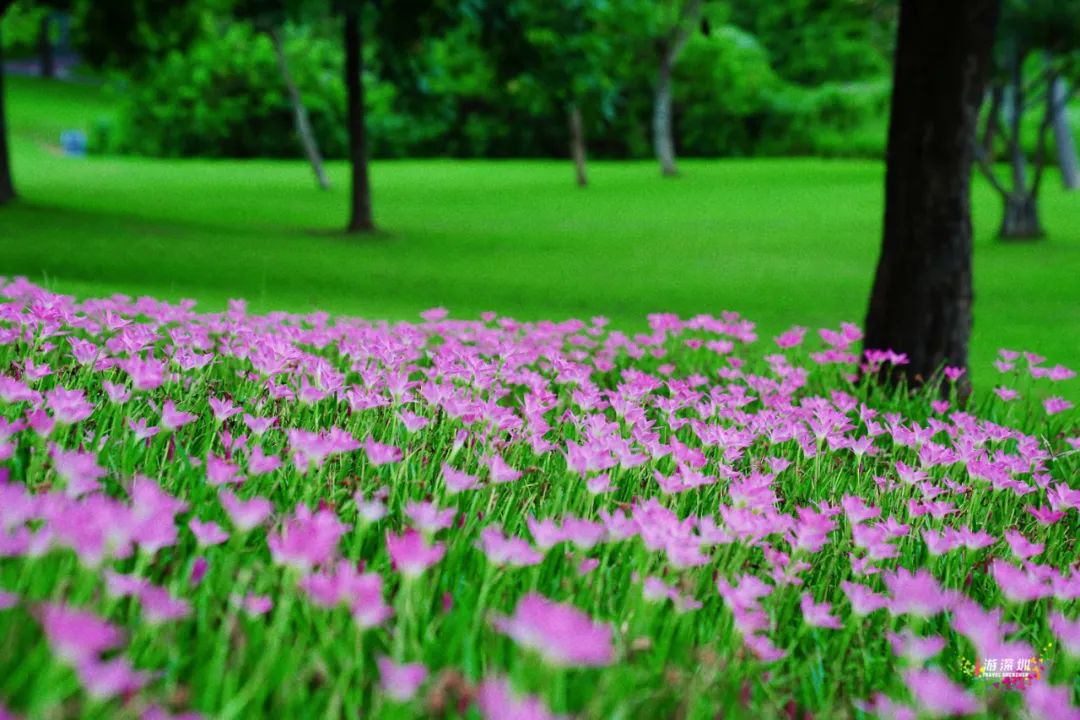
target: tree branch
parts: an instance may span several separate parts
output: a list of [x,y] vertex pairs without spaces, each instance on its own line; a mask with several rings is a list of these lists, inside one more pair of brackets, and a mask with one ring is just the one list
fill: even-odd
[[1005,187],[995,175],[991,164],[983,147],[976,143],[975,154],[975,158],[978,166],[983,175],[991,185],[1003,198],[1007,198],[1009,194]]
[[1030,193],[1031,197],[1037,197],[1046,163],[1046,135],[1056,113],[1053,93],[1049,90],[1053,85],[1057,76],[1053,71],[1047,71],[1045,83],[1048,89],[1046,96],[1046,110],[1039,131],[1037,145],[1037,153],[1034,176]]
[[995,85],[990,92],[990,103],[987,113],[982,136],[981,146],[984,152],[992,158],[993,156],[993,143],[997,133],[1000,128],[999,115],[1002,98],[1002,91],[1000,85]]

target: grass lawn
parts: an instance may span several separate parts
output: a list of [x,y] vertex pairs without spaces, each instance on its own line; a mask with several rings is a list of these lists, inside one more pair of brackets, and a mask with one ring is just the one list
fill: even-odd
[[[689,315],[737,309],[769,335],[795,323],[816,327],[863,318],[880,238],[883,166],[875,162],[808,159],[684,160],[679,180],[661,180],[652,162],[592,163],[589,189],[574,188],[569,163],[550,161],[468,161],[432,160],[377,162],[372,167],[376,221],[386,231],[375,238],[348,238],[338,232],[345,219],[346,166],[331,163],[332,191],[317,191],[306,165],[298,161],[172,161],[130,158],[65,159],[54,149],[61,129],[88,125],[110,108],[97,89],[9,77],[9,109],[20,203],[0,212],[0,275],[21,275],[80,296],[120,293],[196,299],[212,309],[233,297],[247,297],[255,309],[325,310],[400,320],[440,304],[463,318],[489,309],[524,319],[608,316],[617,327],[643,328],[645,314],[663,311]],[[1036,350],[1054,362],[1078,365],[1080,348],[1080,194],[1065,194],[1054,175],[1046,180],[1042,209],[1050,240],[1035,244],[1003,244],[994,239],[1000,212],[997,199],[980,180],[975,187],[976,301],[973,364],[976,381],[994,382],[989,364],[999,347]],[[1080,395],[1075,379],[1058,388],[1069,397]]]

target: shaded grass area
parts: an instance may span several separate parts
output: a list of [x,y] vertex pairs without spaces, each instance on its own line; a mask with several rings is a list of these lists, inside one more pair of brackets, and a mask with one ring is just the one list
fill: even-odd
[[[375,237],[349,238],[337,231],[345,222],[346,166],[331,163],[332,191],[317,191],[305,164],[294,161],[184,161],[132,158],[64,158],[55,149],[61,128],[85,127],[109,111],[109,103],[96,88],[9,77],[9,102],[20,203],[0,212],[0,274],[21,275],[80,296],[120,293],[196,299],[213,309],[233,297],[246,297],[254,308],[344,312],[391,319],[412,318],[422,309],[442,304],[459,317],[491,310],[525,319],[606,316],[618,327],[641,328],[649,312],[711,313],[737,309],[771,335],[795,323],[815,327],[862,320],[878,251],[883,193],[883,166],[873,161],[786,159],[682,161],[683,178],[663,181],[651,162],[592,163],[590,189],[575,189],[569,162],[418,160],[374,163],[376,221],[384,231]],[[1043,210],[1048,242],[1006,245],[994,239],[1001,209],[988,187],[975,181],[976,319],[972,356],[976,381],[994,381],[989,364],[999,347],[1036,350],[1054,362],[1076,365],[1080,347],[1080,195],[1068,195],[1053,176],[1046,181]],[[1062,390],[1075,398],[1075,380]]]

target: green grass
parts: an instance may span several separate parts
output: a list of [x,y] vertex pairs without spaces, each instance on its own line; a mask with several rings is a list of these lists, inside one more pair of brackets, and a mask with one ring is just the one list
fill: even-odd
[[[9,96],[16,179],[23,201],[0,212],[0,274],[21,274],[77,296],[119,293],[194,298],[212,308],[232,297],[247,297],[255,309],[325,310],[399,319],[438,304],[463,317],[488,309],[526,319],[607,316],[619,327],[642,327],[646,313],[668,311],[688,315],[737,309],[770,334],[796,323],[815,327],[863,318],[880,239],[883,168],[878,162],[806,159],[682,161],[683,178],[663,181],[650,162],[592,163],[590,189],[576,189],[567,162],[422,160],[373,163],[375,220],[385,232],[374,238],[349,238],[338,232],[345,219],[346,167],[331,163],[332,191],[318,191],[305,164],[291,161],[179,161],[132,158],[64,159],[54,148],[60,129],[90,124],[110,107],[96,89],[12,77]],[[976,380],[993,381],[988,365],[999,347],[1037,350],[1055,362],[1076,365],[1080,350],[1080,194],[1065,194],[1054,176],[1047,179],[1042,208],[1049,241],[1035,244],[1005,244],[994,240],[1001,209],[988,187],[978,180],[975,190],[975,329],[972,352]]]

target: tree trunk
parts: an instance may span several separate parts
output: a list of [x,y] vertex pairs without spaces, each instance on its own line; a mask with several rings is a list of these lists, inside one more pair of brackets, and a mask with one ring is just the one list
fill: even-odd
[[308,114],[300,93],[291,75],[280,34],[277,29],[269,29],[268,34],[273,46],[287,91],[293,111],[295,128],[306,156],[316,177],[319,187],[324,190],[328,189],[330,185],[324,169],[323,162],[316,138],[311,127]]
[[362,9],[353,1],[345,6],[344,36],[345,58],[345,82],[347,94],[347,120],[349,135],[349,155],[351,170],[350,213],[346,232],[355,233],[371,232],[374,228],[372,216],[366,140],[363,76],[363,36],[361,18]]
[[966,368],[972,320],[972,231],[970,215],[970,187],[976,123],[990,65],[1000,0],[960,0],[944,3],[933,0],[901,0],[888,138],[884,226],[882,249],[867,312],[864,347],[906,354],[908,363],[881,372],[880,379],[892,382],[901,379],[916,385],[931,379],[944,365]]
[[1011,107],[1009,120],[1011,128],[1010,161],[1012,170],[1013,192],[1023,192],[1026,187],[1026,162],[1021,139],[1021,127],[1024,110],[1025,97],[1022,72],[1023,58],[1019,53],[1013,52],[1011,58],[1012,65],[1011,69],[1012,77],[1010,92]]
[[51,16],[47,11],[42,17],[40,24],[38,38],[39,69],[40,73],[43,78],[55,78],[56,74],[55,58],[53,48],[51,36]]
[[662,175],[669,177],[677,176],[677,172],[672,123],[672,67],[665,52],[660,62],[658,70],[654,99],[653,120],[653,132],[654,150],[656,157],[660,164]]
[[1035,195],[1025,190],[1009,193],[1004,199],[1004,212],[1002,224],[999,235],[1003,239],[1035,239],[1044,237],[1044,232],[1039,221],[1037,207],[1037,199]]
[[702,0],[686,0],[673,27],[661,44],[654,96],[653,117],[653,141],[655,154],[660,164],[662,176],[675,177],[677,173],[673,126],[673,101],[672,78],[675,65],[693,30],[697,25],[700,17]]
[[1054,139],[1057,155],[1058,164],[1063,185],[1066,190],[1072,190],[1080,188],[1080,164],[1072,132],[1069,126],[1065,104],[1068,92],[1063,78],[1057,77],[1053,84],[1053,105],[1054,109],[1053,124]]
[[575,167],[576,180],[578,187],[586,187],[588,183],[586,168],[586,147],[582,115],[579,107],[574,103],[570,108],[569,115],[570,145],[571,156]]
[[[4,205],[14,199],[16,195],[11,173],[9,149],[8,150],[5,104],[4,74],[0,69],[0,205]],[[9,4],[0,0],[0,24],[1,26],[4,14]],[[3,68],[3,44],[2,37],[0,37],[0,68]]]

